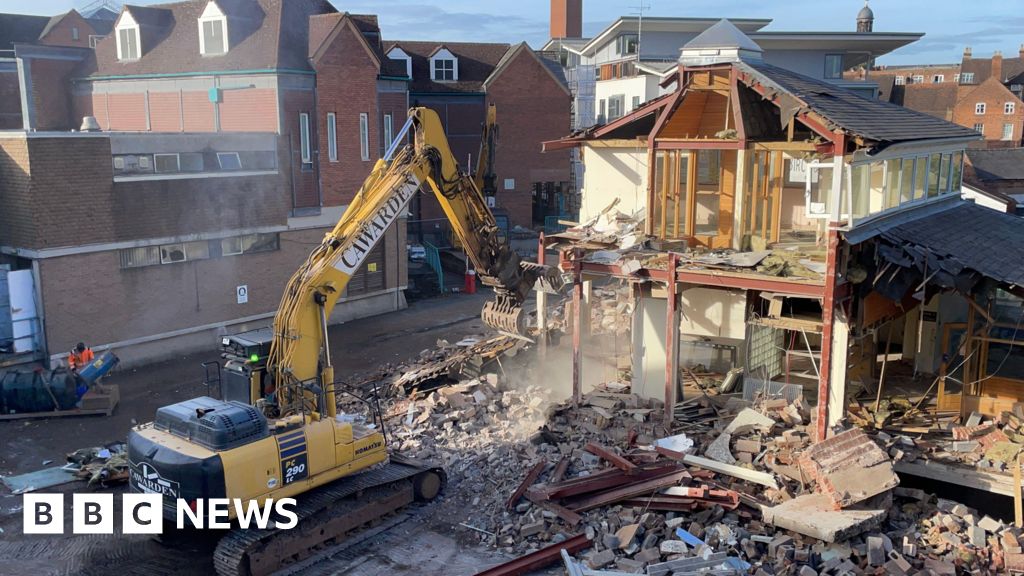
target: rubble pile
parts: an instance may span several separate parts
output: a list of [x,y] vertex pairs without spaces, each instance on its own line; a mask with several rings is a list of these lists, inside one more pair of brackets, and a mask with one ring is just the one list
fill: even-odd
[[[877,440],[858,427],[835,433],[826,441],[814,443],[811,411],[803,400],[760,398],[751,403],[732,396],[695,396],[677,404],[671,433],[664,432],[662,402],[630,393],[628,384],[609,382],[584,395],[579,406],[555,397],[547,386],[517,384],[530,378],[509,377],[487,372],[426,393],[396,396],[386,401],[392,442],[401,453],[442,463],[448,474],[448,488],[439,506],[464,530],[459,533],[512,556],[557,560],[560,549],[571,548],[563,559],[571,573],[640,573],[661,575],[694,573],[816,576],[822,574],[954,575],[958,570],[993,571],[1024,563],[1019,530],[958,504],[935,498],[917,489],[900,488],[891,462],[910,440],[882,433]],[[1018,421],[1005,416],[997,422],[977,422],[1014,440]]]
[[875,432],[875,437],[886,449],[894,460],[912,461],[923,459],[957,465],[969,465],[986,471],[1008,474],[1024,449],[1024,412],[1002,412],[998,418],[985,418],[975,411],[960,425],[951,425],[945,430],[935,430],[926,435],[892,434],[881,431]]
[[616,286],[610,285],[604,288],[592,288],[591,329],[592,334],[606,334],[625,335],[629,333],[632,322],[633,303],[630,297],[628,286],[622,285]]

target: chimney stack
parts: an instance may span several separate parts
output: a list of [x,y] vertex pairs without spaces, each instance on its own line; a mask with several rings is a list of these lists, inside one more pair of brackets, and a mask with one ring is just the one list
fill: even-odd
[[1020,59],[1024,59],[1024,44],[1021,44],[1019,48],[1018,56]]
[[550,35],[551,39],[564,38],[582,38],[582,8],[583,0],[551,0],[550,29]]
[[1002,74],[1002,55],[1000,51],[995,51],[992,57],[991,62],[991,76],[996,78],[998,81],[1002,82],[1003,79]]
[[965,61],[971,59],[972,53],[971,47],[968,46],[964,48],[962,57]]

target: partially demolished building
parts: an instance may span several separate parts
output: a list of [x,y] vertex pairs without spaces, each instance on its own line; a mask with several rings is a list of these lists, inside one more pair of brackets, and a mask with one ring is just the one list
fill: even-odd
[[627,284],[632,316],[629,368],[634,392],[665,400],[665,417],[670,420],[682,389],[681,374],[692,380],[697,368],[723,375],[742,369],[744,395],[805,396],[816,405],[814,431],[820,441],[843,419],[880,429],[943,430],[973,412],[992,417],[1015,410],[1024,396],[1019,347],[1013,349],[1020,326],[1020,288],[1024,257],[1024,230],[1019,219],[960,199],[964,148],[979,136],[970,130],[921,113],[881,102],[764,62],[759,45],[725,19],[683,46],[677,70],[662,82],[669,92],[617,120],[544,144],[547,150],[578,148],[586,171],[579,225],[546,239],[547,246],[560,251],[563,268],[574,273],[576,288],[566,323],[575,327],[574,386],[578,393],[585,363],[579,342],[593,282],[615,277]]

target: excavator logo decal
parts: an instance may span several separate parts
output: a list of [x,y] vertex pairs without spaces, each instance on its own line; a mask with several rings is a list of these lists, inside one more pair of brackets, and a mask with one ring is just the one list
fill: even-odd
[[282,484],[286,486],[294,482],[308,477],[307,446],[304,430],[298,430],[277,436],[281,466]]
[[136,492],[161,494],[173,498],[179,497],[179,482],[168,480],[162,477],[157,469],[147,462],[143,462],[139,464],[129,462],[129,476],[131,486]]
[[410,175],[406,183],[396,188],[375,215],[373,215],[355,238],[349,242],[349,246],[343,250],[333,266],[342,272],[351,276],[356,271],[387,229],[401,214],[419,187],[419,182],[415,177]]

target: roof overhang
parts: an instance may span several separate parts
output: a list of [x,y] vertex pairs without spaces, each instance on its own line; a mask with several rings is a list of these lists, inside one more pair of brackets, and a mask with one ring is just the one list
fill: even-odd
[[[660,17],[647,17],[642,20],[644,33],[654,32],[699,33],[719,22],[722,18],[682,18]],[[624,33],[637,33],[640,29],[640,18],[630,16],[619,18],[579,50],[578,54],[585,56],[592,54],[599,47],[608,41]],[[729,18],[730,22],[742,31],[749,34],[763,28],[771,23],[772,19],[751,19],[745,18],[735,19]]]

